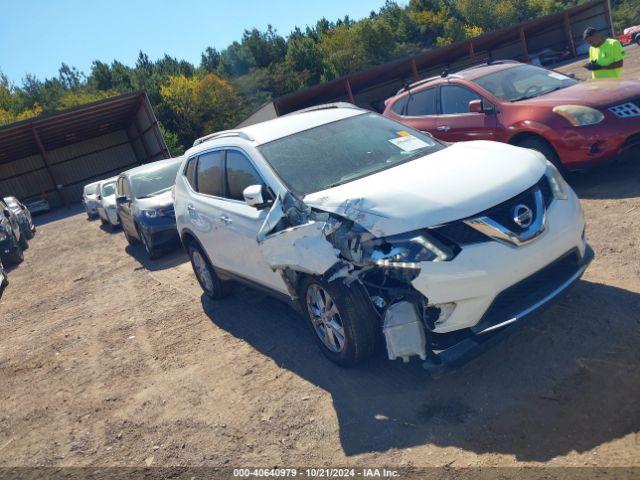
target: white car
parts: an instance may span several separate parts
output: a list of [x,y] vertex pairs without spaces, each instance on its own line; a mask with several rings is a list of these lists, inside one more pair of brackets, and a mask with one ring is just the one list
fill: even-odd
[[116,182],[118,177],[116,176],[99,182],[96,190],[97,212],[102,224],[108,226],[112,229],[116,228],[120,224],[116,207]]
[[95,218],[98,214],[97,208],[98,204],[97,198],[97,194],[96,190],[99,183],[99,182],[93,182],[84,186],[83,191],[82,199],[82,203],[89,219]]
[[489,141],[462,142],[447,146],[431,137],[364,109],[335,104],[308,109],[234,131],[219,132],[200,139],[188,150],[177,176],[174,196],[178,230],[199,282],[208,297],[220,298],[229,292],[229,280],[239,280],[287,299],[307,317],[324,354],[340,365],[352,365],[372,354],[379,335],[384,335],[389,359],[417,356],[434,364],[476,347],[497,332],[543,306],[581,276],[593,255],[585,240],[585,224],[579,200],[555,168],[537,151]]

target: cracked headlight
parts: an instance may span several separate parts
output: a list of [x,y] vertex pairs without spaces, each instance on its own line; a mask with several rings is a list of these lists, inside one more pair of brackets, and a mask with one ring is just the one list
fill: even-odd
[[598,110],[587,106],[579,105],[560,105],[553,108],[552,111],[560,115],[570,122],[574,126],[584,126],[593,125],[601,122],[604,118],[604,114]]
[[422,262],[429,262],[446,261],[452,259],[454,255],[453,250],[436,239],[422,232],[412,232],[408,234],[403,234],[385,238],[382,244],[375,246],[371,254],[371,260],[378,266],[385,267],[415,269],[419,269]]
[[545,173],[550,185],[553,194],[556,199],[561,200],[567,200],[568,196],[566,192],[566,182],[559,171],[557,169],[551,162],[547,161],[547,169]]

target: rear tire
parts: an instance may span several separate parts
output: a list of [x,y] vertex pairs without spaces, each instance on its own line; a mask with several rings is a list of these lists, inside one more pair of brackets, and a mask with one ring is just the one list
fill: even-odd
[[314,277],[308,277],[303,280],[300,290],[300,299],[303,312],[306,316],[314,336],[322,352],[329,360],[343,367],[351,367],[372,356],[375,351],[380,330],[378,317],[363,287],[359,283],[354,283],[347,287],[340,279],[330,283]]
[[197,244],[193,241],[187,245],[187,251],[196,277],[205,294],[212,299],[221,299],[228,296],[232,290],[232,284],[227,281],[221,280],[216,273],[207,256]]
[[568,172],[561,162],[557,154],[551,145],[546,140],[539,138],[532,137],[530,138],[526,138],[516,144],[517,146],[530,149],[535,150],[543,154],[547,160],[548,160],[564,175]]

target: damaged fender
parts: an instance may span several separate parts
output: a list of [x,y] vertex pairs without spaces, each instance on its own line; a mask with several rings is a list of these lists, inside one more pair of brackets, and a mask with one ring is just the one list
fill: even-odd
[[288,268],[301,272],[317,275],[322,275],[339,261],[339,253],[325,237],[323,233],[326,223],[322,222],[310,221],[310,222],[282,230],[267,237],[261,242],[260,247],[267,263],[274,270],[283,270]]

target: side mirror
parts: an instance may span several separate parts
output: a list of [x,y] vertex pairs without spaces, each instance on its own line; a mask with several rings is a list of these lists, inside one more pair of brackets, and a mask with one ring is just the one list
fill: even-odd
[[481,99],[474,99],[469,102],[468,106],[469,112],[474,113],[484,113],[483,103]]
[[268,203],[264,200],[267,196],[266,190],[266,186],[257,184],[255,185],[251,185],[247,187],[243,190],[243,197],[247,205],[254,207],[258,209],[263,208]]
[[129,198],[125,195],[117,195],[115,199],[116,200],[116,204],[123,204],[129,202]]

